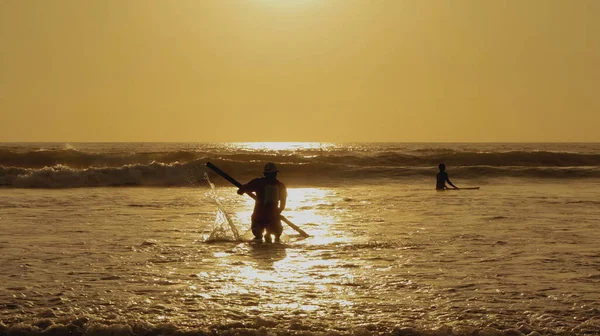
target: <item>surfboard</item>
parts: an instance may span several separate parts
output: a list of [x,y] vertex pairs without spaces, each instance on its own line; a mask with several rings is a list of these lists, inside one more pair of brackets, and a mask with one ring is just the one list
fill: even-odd
[[462,188],[455,189],[451,188],[445,189],[436,189],[436,191],[452,191],[459,190],[457,191],[464,190],[478,190],[481,188],[479,187],[460,187]]

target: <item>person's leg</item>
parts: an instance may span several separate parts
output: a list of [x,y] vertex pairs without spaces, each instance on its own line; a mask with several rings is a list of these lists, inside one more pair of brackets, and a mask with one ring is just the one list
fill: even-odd
[[270,243],[272,242],[272,235],[270,231],[268,230],[267,229],[264,237],[265,241],[265,242]]
[[275,221],[273,228],[273,233],[275,237],[275,241],[278,242],[280,241],[280,238],[282,234],[283,230],[282,224],[280,219],[279,219]]
[[263,234],[264,228],[264,224],[257,221],[252,221],[251,230],[255,238],[253,239],[262,241]]
[[272,237],[274,236],[276,242],[279,242],[281,234],[283,229],[280,220],[271,220],[265,227],[266,232],[265,237],[265,241],[270,242],[272,241]]

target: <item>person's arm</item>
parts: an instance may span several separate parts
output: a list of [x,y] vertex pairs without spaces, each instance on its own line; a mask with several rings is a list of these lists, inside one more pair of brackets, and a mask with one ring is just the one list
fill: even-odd
[[237,191],[238,196],[239,195],[244,195],[242,194],[246,193],[247,188],[248,184],[244,184],[246,185],[242,185]]
[[252,180],[246,184],[242,185],[238,190],[237,192],[239,195],[243,195],[245,193],[251,192],[255,191],[255,186],[256,182],[254,182],[258,179],[253,179],[255,180]]
[[280,192],[280,202],[279,213],[280,213],[284,210],[286,206],[287,196],[287,189],[283,183],[281,183]]
[[449,185],[450,184],[454,189],[460,189],[454,185],[453,184],[449,179],[448,175],[446,175],[446,183],[447,181]]

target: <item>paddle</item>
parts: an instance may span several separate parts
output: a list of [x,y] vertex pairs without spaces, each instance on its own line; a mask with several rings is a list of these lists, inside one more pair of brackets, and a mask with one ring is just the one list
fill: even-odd
[[[238,188],[242,187],[242,184],[217,167],[211,163],[207,161],[206,166],[227,180]],[[304,237],[309,237],[309,234],[308,234],[296,225],[288,220],[288,219],[281,215],[280,214],[280,219],[290,226]],[[257,196],[250,192],[251,193],[246,193],[255,200]]]

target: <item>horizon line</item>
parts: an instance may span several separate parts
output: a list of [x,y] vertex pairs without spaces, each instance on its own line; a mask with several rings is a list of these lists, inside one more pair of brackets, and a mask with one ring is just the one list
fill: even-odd
[[318,143],[341,144],[369,143],[378,144],[409,143],[418,144],[418,143],[427,144],[449,143],[454,144],[471,144],[475,143],[482,144],[515,144],[519,143],[554,144],[589,144],[600,143],[600,141],[0,141],[1,144],[19,144],[52,143],[54,144],[59,143],[63,144],[74,143],[130,143],[174,143],[189,143],[206,144],[229,143]]

